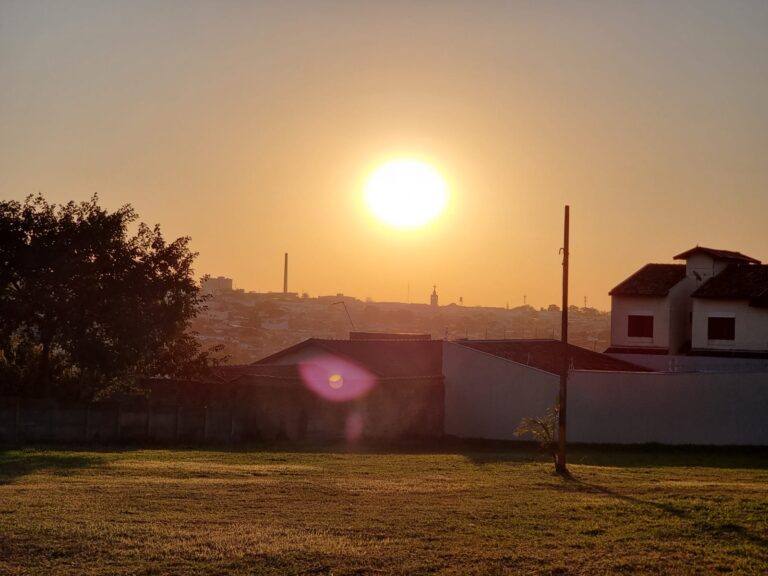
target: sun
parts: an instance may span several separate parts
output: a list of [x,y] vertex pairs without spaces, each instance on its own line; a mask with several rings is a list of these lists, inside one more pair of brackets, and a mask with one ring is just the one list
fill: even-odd
[[397,159],[386,163],[375,170],[368,180],[365,189],[365,200],[370,211],[381,221],[397,228],[417,228],[428,224],[440,215],[445,207],[447,199],[447,188],[444,180],[434,168],[423,162],[409,159]]

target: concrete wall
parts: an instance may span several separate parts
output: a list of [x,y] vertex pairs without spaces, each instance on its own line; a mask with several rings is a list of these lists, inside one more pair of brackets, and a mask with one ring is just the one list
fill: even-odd
[[0,398],[0,442],[53,442],[76,443],[146,442],[154,443],[193,442],[228,442],[231,438],[230,432],[233,414],[229,409],[201,406],[154,406],[144,403],[113,404],[109,403],[88,405],[59,403],[51,400]]
[[449,342],[443,342],[443,368],[445,379],[445,434],[466,438],[515,439],[513,432],[524,417],[541,415],[556,402],[559,386],[559,376]]
[[678,372],[728,372],[732,373],[755,372],[768,372],[768,358],[760,359],[744,358],[677,355],[627,354],[615,354],[611,353],[610,356],[657,371]]
[[[760,308],[750,307],[745,300],[714,300],[693,298],[693,309],[692,348],[699,350],[724,351],[768,351],[768,310]],[[735,340],[731,341],[721,340],[708,340],[708,320],[709,316],[735,317]]]
[[368,395],[346,402],[331,402],[311,393],[300,381],[276,378],[225,384],[200,382],[158,381],[152,388],[152,400],[90,405],[58,403],[50,400],[0,398],[0,442],[30,442],[108,443],[121,442],[171,443],[229,443],[277,440],[397,439],[407,437],[440,437],[443,433],[444,389],[442,377],[380,379]]
[[768,445],[768,373],[713,374],[693,373],[622,373],[575,371],[569,377],[568,433],[570,442],[623,444],[645,443],[715,445]]
[[[670,301],[668,297],[646,297],[612,296],[611,325],[611,346],[628,347],[634,346],[646,348],[655,348],[668,349],[670,345]],[[628,337],[628,315],[650,315],[654,317],[654,329],[652,338],[638,337]]]
[[[710,445],[768,445],[768,372],[692,373],[659,373],[572,371],[569,376],[568,433],[570,442],[610,444],[652,443]],[[513,431],[523,417],[543,415],[556,401],[559,383],[559,376],[446,341],[443,352],[445,380],[445,433],[459,437],[507,440],[514,439]]]

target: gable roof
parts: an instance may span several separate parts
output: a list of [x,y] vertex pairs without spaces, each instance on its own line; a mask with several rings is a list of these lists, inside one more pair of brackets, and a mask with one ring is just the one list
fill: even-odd
[[694,292],[691,297],[706,299],[725,299],[748,300],[750,305],[757,307],[768,307],[768,265],[730,265],[719,274],[710,279]]
[[[563,366],[563,343],[557,340],[549,339],[536,340],[532,339],[518,339],[516,340],[482,340],[478,341],[462,340],[455,342],[461,345],[483,352],[522,364],[531,366],[553,374],[561,375]],[[595,352],[568,343],[568,354],[572,369],[583,370],[632,372],[651,372],[649,369],[596,352]]]
[[675,256],[674,259],[679,260],[683,260],[688,259],[692,254],[702,253],[707,255],[716,260],[735,262],[756,264],[760,264],[760,261],[735,251],[724,250],[697,246],[693,248]]
[[631,296],[666,296],[672,288],[686,277],[686,266],[682,264],[647,264],[611,290],[608,295]]
[[348,359],[360,364],[379,377],[390,378],[429,376],[442,376],[442,340],[335,340],[311,338],[257,361],[254,365],[272,364],[285,360],[295,353],[315,348],[320,352]]

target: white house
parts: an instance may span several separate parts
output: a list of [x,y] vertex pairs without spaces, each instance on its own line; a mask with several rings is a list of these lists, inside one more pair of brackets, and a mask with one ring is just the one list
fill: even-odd
[[609,292],[612,297],[611,346],[606,352],[616,354],[675,354],[748,355],[768,354],[768,268],[755,259],[738,252],[700,247],[696,247],[674,257],[678,260],[685,260],[686,264],[647,264]]
[[693,306],[691,352],[695,354],[717,355],[760,356],[768,354],[768,265],[749,265],[729,266],[696,290],[692,295]]

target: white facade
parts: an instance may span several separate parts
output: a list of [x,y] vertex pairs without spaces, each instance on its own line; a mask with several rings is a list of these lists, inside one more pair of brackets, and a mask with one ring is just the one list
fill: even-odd
[[[657,348],[667,350],[670,344],[670,297],[612,296],[611,325],[611,346],[622,347]],[[629,336],[628,316],[653,316],[653,335],[649,337],[637,337]]]
[[[690,340],[690,322],[691,302],[690,295],[696,286],[688,277],[671,288],[667,296],[626,296],[616,295],[612,296],[611,326],[611,347],[655,349],[673,354],[681,350]],[[653,333],[651,337],[629,336],[628,323],[629,316],[653,316]]]
[[695,279],[697,283],[696,287],[700,286],[704,282],[723,271],[729,265],[728,261],[716,260],[711,256],[704,253],[693,253],[686,260],[686,275]]
[[[717,300],[693,298],[692,350],[696,351],[719,352],[763,352],[768,351],[768,309],[751,307],[746,300]],[[734,340],[717,340],[709,339],[708,326],[710,317],[725,318],[734,318],[735,323]]]

